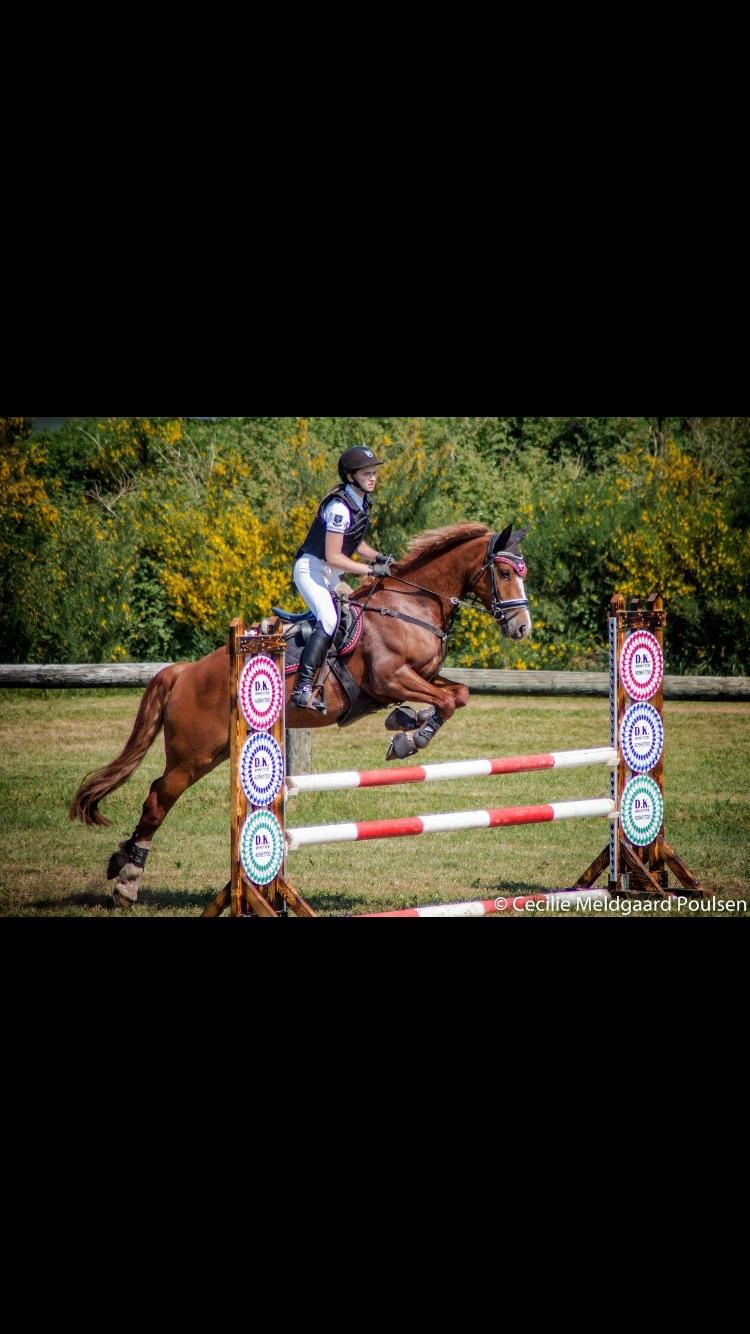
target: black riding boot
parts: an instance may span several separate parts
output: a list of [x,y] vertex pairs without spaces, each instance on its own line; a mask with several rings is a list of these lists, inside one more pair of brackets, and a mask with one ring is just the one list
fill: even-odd
[[[290,698],[290,706],[298,708],[316,707],[311,702],[313,695],[313,684],[318,671],[325,661],[334,638],[316,627],[306,646],[300,664],[297,682]],[[317,711],[325,712],[325,705]]]

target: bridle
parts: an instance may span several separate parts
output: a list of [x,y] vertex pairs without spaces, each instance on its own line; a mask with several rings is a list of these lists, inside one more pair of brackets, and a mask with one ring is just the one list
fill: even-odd
[[[494,546],[500,534],[494,533],[490,535],[486,561],[468,587],[469,600],[448,596],[392,574],[386,576],[391,580],[405,585],[449,603],[453,610],[445,631],[436,630],[431,624],[388,609],[370,607],[369,603],[375,591],[374,586],[362,608],[363,612],[376,610],[382,615],[411,622],[431,631],[446,644],[456,619],[462,607],[478,609],[492,616],[509,638],[511,620],[522,610],[530,610],[528,599],[502,599],[498,589],[496,567],[501,566],[513,569],[521,579],[526,577],[527,567],[523,556],[507,550],[499,554],[494,554]],[[474,591],[478,582],[489,569],[491,573],[492,601],[489,610]]]
[[469,592],[475,599],[474,605],[479,605],[483,610],[487,610],[473,590],[484,574],[489,570],[491,574],[492,599],[489,613],[505,632],[509,631],[510,622],[520,610],[530,610],[528,599],[502,599],[498,590],[496,566],[511,568],[523,580],[527,574],[527,567],[523,556],[507,550],[499,554],[494,554],[493,549],[499,535],[491,534],[486,561],[470,585]]

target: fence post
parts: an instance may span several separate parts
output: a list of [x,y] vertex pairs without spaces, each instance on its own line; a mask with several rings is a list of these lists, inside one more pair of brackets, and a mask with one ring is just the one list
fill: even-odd
[[312,734],[311,730],[297,730],[287,729],[286,734],[287,774],[296,776],[309,774],[313,773]]

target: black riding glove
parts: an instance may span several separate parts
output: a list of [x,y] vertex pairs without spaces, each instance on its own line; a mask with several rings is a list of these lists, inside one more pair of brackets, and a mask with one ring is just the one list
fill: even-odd
[[371,567],[371,571],[374,578],[383,578],[389,575],[391,567],[395,562],[395,556],[378,554],[376,560]]
[[390,574],[392,564],[395,564],[396,556],[379,556],[370,567],[375,579],[386,579]]

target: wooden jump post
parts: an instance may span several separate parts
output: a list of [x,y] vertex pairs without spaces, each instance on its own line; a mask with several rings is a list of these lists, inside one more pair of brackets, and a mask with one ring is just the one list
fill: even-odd
[[[708,892],[688,868],[666,839],[664,818],[652,842],[644,847],[637,846],[626,837],[622,822],[611,826],[610,843],[579,879],[576,888],[585,889],[594,884],[609,867],[609,890],[612,895],[643,893],[664,898],[670,896],[668,870],[672,871],[680,886],[690,894],[707,896]],[[664,643],[667,617],[662,598],[653,593],[643,605],[640,599],[632,600],[628,609],[622,595],[615,595],[610,602],[609,624],[611,745],[620,752],[620,762],[611,779],[611,795],[621,816],[623,798],[629,778],[633,776],[622,753],[622,733],[628,711],[628,695],[621,668],[626,642],[641,634],[654,637],[658,644],[662,667],[658,690],[650,699],[650,705],[663,723],[664,692],[663,683]],[[664,804],[664,749],[662,744],[655,766],[649,771]]]
[[241,854],[241,839],[250,810],[250,804],[240,779],[241,762],[250,731],[240,703],[241,684],[246,666],[254,659],[263,658],[281,664],[280,710],[268,733],[261,731],[259,735],[270,735],[282,758],[281,784],[278,793],[268,806],[252,807],[253,811],[266,810],[283,832],[285,828],[285,783],[286,773],[285,730],[284,663],[286,642],[283,634],[268,634],[261,631],[246,632],[244,621],[236,619],[230,627],[228,646],[230,677],[231,855],[231,880],[204,913],[203,917],[219,917],[230,907],[232,917],[278,917],[292,914],[302,917],[315,917],[314,911],[286,879],[286,848],[278,871],[266,885],[253,883],[244,869]]
[[[611,599],[609,622],[610,678],[610,743],[607,747],[402,768],[287,777],[285,747],[285,637],[263,628],[247,632],[241,619],[231,623],[228,647],[231,682],[231,881],[203,915],[214,918],[230,908],[233,917],[317,916],[286,877],[286,854],[305,846],[543,823],[564,819],[604,817],[610,821],[610,842],[570,891],[366,915],[373,917],[453,917],[482,916],[531,904],[543,901],[554,907],[634,893],[670,897],[669,870],[689,894],[708,893],[666,840],[663,816],[664,768],[663,745],[663,650],[666,616],[661,598],[653,595],[644,606],[636,601],[627,610],[622,596]],[[586,766],[605,765],[610,771],[610,797],[523,807],[512,807],[307,828],[287,827],[286,800],[308,792],[359,789]],[[605,871],[609,871],[607,889],[593,888]]]

